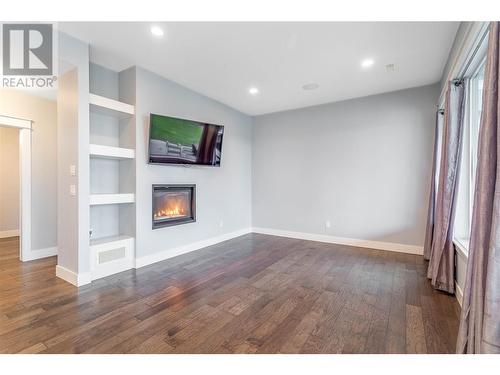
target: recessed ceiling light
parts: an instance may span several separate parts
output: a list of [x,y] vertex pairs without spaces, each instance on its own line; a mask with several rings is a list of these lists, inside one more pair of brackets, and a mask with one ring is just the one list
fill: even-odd
[[255,87],[251,87],[249,90],[249,92],[251,95],[255,95],[259,93],[259,89]]
[[374,65],[374,63],[375,63],[373,59],[369,58],[367,59],[366,59],[361,62],[361,66],[364,68],[368,68]]
[[152,26],[150,29],[151,33],[155,36],[157,37],[161,37],[164,36],[164,32],[163,29],[158,26]]
[[309,83],[302,86],[303,91],[304,90],[314,90],[318,88],[319,88],[319,84],[315,83]]

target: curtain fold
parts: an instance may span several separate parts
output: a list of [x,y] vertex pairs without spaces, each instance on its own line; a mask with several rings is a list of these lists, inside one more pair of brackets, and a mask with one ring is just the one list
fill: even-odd
[[438,188],[435,206],[435,217],[432,244],[429,254],[429,263],[427,276],[431,281],[432,287],[453,294],[455,290],[454,281],[454,266],[455,252],[453,242],[453,222],[456,204],[456,194],[458,183],[458,174],[460,161],[464,107],[464,82],[449,82],[446,93],[445,104],[444,123],[442,135],[442,144]]
[[492,22],[490,26],[486,67],[483,92],[483,105],[479,133],[477,167],[470,244],[467,271],[462,306],[459,334],[457,342],[457,353],[500,353],[500,179],[499,162],[500,142],[499,138],[500,132],[499,114],[500,102],[498,93],[499,79],[499,45],[500,39],[498,22]]
[[435,214],[436,190],[436,183],[438,168],[437,169],[438,158],[439,136],[440,126],[442,115],[440,111],[436,111],[436,121],[435,128],[434,145],[431,178],[431,184],[429,197],[428,212],[424,245],[424,259],[429,261],[430,257],[433,239],[434,223]]

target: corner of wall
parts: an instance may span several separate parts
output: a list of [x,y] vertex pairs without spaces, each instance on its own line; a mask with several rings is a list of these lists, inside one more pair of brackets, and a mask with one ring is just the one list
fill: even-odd
[[[59,65],[62,69],[59,76],[59,87],[57,108],[58,114],[58,236],[58,266],[77,274],[88,272],[90,267],[88,226],[89,218],[89,159],[88,155],[89,127],[89,45],[64,33],[59,32]],[[68,176],[70,165],[76,166],[76,176]],[[69,186],[73,184],[76,188],[76,196],[69,196]]]

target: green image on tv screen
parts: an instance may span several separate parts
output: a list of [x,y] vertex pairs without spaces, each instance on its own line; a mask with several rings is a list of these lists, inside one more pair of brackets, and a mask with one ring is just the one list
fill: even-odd
[[193,146],[198,147],[201,139],[204,127],[202,124],[187,120],[161,116],[152,116],[151,131],[151,139],[154,139],[181,145],[186,146]]
[[194,164],[201,165],[220,166],[224,127],[220,125],[211,124],[177,118],[151,114],[150,119],[149,162],[155,164]]

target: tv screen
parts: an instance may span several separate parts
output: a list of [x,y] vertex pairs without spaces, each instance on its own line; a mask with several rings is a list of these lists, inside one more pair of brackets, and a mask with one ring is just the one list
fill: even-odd
[[224,128],[223,126],[154,114],[150,114],[149,162],[155,164],[190,164],[214,166],[220,166],[222,147],[222,143]]

